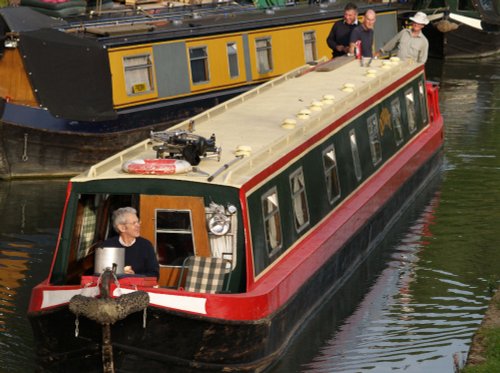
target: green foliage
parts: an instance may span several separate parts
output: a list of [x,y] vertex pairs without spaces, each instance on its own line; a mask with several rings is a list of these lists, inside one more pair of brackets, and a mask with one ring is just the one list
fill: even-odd
[[460,373],[485,373],[500,372],[500,328],[487,328],[480,331],[480,333],[484,335],[485,351],[485,356],[486,360],[485,363],[478,365],[465,367]]
[[463,369],[460,373],[485,373],[500,372],[500,361],[489,361],[485,363],[480,365],[474,366],[470,366]]
[[0,0],[0,8],[8,6],[8,0]]

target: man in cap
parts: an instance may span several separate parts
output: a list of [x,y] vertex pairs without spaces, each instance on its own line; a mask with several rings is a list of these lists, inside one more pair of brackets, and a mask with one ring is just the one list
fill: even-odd
[[411,25],[410,29],[403,29],[381,48],[376,54],[376,56],[390,52],[396,49],[398,50],[397,55],[400,59],[405,60],[410,59],[420,63],[424,63],[427,61],[428,53],[428,39],[423,35],[422,30],[429,22],[426,14],[422,12],[418,12],[412,17],[410,17]]

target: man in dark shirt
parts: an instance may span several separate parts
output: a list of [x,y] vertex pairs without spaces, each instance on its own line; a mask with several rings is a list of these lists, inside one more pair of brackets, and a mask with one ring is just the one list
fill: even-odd
[[150,242],[144,238],[140,237],[140,222],[137,216],[137,211],[131,207],[125,207],[117,209],[113,213],[112,221],[114,228],[119,235],[106,240],[102,245],[104,247],[125,247],[125,264],[124,273],[131,275],[136,274],[151,277],[159,277],[159,266],[154,248]]
[[349,54],[354,54],[354,50],[357,42],[361,42],[361,53],[362,57],[369,58],[373,57],[373,36],[374,32],[373,29],[375,24],[376,18],[376,12],[372,9],[368,9],[365,14],[363,20],[362,24],[356,27],[352,32],[350,38],[350,47]]
[[351,32],[358,24],[358,13],[357,6],[352,3],[347,3],[344,9],[344,17],[343,21],[335,22],[327,38],[327,42],[328,46],[332,49],[332,57],[336,57],[344,55],[348,52],[349,48],[350,36]]

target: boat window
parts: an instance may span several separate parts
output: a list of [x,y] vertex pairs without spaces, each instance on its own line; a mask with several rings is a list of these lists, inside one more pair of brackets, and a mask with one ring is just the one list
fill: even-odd
[[190,210],[177,210],[157,209],[155,213],[156,217],[156,227],[155,231],[157,251],[160,265],[181,266],[185,258],[194,254],[194,245],[192,227],[192,219]]
[[152,92],[154,89],[153,79],[152,62],[150,54],[143,54],[145,55],[125,56],[123,60],[125,76],[126,91],[128,95],[137,95]]
[[236,266],[237,252],[237,229],[238,223],[237,218],[236,207],[233,205],[224,206],[211,201],[209,206],[205,208],[205,214],[208,227],[208,237],[212,256],[225,259],[230,259],[233,270]]
[[316,36],[315,31],[306,31],[308,32],[304,32],[304,42],[305,58],[305,62],[308,63],[313,62],[317,60],[317,59]]
[[282,238],[281,221],[276,186],[269,191],[266,193],[262,199],[262,204],[264,221],[266,238],[266,242],[268,250],[268,254],[271,255],[282,246]]
[[194,47],[189,49],[189,53],[190,61],[192,82],[197,83],[208,82],[209,80],[208,58],[207,47]]
[[328,199],[330,203],[334,203],[340,196],[340,187],[336,155],[333,145],[330,145],[323,153],[323,161],[327,192]]
[[67,215],[64,230],[65,231],[62,245],[68,245],[68,248],[60,251],[54,271],[65,276],[65,283],[79,283],[83,274],[92,274],[94,265],[94,251],[104,240],[116,234],[111,223],[111,213],[117,208],[127,206],[136,206],[133,195],[86,194],[79,194],[75,209]]
[[411,133],[415,132],[416,128],[416,122],[415,101],[414,96],[413,89],[408,89],[405,94],[406,100],[407,115],[408,125],[409,132]]
[[238,58],[237,49],[237,45],[235,42],[231,42],[227,44],[227,49],[228,61],[230,77],[235,78],[239,76]]
[[294,216],[294,220],[296,231],[299,232],[303,230],[309,223],[309,215],[306,192],[303,171],[301,167],[290,176],[290,184]]
[[381,142],[380,143],[379,127],[377,115],[373,114],[373,115],[369,116],[367,120],[367,124],[370,142],[370,148],[372,157],[372,161],[375,166],[381,161],[382,157]]
[[426,92],[423,81],[419,81],[419,85],[418,87],[419,91],[420,107],[422,118],[422,122],[425,126],[428,122],[427,107],[426,96]]
[[258,69],[258,73],[263,74],[272,71],[273,67],[272,53],[271,38],[264,38],[262,39],[256,39],[256,46]]
[[399,98],[395,98],[391,103],[391,110],[392,124],[394,131],[395,141],[398,146],[402,143],[404,139],[401,118],[401,111],[400,102]]
[[357,180],[360,181],[362,177],[362,173],[360,160],[355,131],[353,128],[349,133],[350,142],[352,155],[355,174]]

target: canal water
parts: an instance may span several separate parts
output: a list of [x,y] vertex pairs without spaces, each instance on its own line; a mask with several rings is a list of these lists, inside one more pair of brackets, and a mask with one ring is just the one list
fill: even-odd
[[[498,236],[500,210],[500,57],[488,60],[451,62],[429,61],[427,72],[428,79],[440,82],[440,101],[446,127],[446,141],[442,171],[395,227],[391,233],[359,269],[354,277],[318,311],[313,320],[305,325],[284,356],[272,369],[272,373],[319,372],[453,372],[454,361],[459,364],[465,359],[472,336],[482,319],[490,297],[490,289],[495,287],[500,277],[500,250]],[[45,278],[50,264],[63,205],[66,181],[17,181],[0,183],[0,372],[13,373],[35,371],[32,334],[26,316],[31,288]]]

